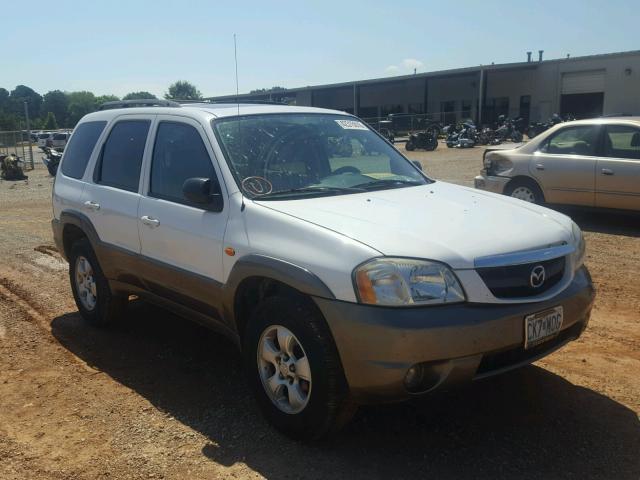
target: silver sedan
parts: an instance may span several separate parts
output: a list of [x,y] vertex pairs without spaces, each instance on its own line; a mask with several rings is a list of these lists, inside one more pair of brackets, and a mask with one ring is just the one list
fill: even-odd
[[640,211],[640,117],[620,117],[576,121],[560,124],[545,132],[522,146],[512,149],[488,149],[484,152],[482,173],[475,178],[475,188],[508,195],[528,202],[558,204]]

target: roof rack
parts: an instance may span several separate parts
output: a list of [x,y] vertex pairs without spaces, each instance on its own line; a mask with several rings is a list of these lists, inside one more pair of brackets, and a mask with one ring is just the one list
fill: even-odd
[[249,104],[272,105],[288,105],[283,102],[274,101],[266,100],[249,100],[251,99],[246,100],[242,99],[234,100],[227,99],[223,100],[212,100],[208,99],[203,101],[200,101],[200,103],[220,104]]
[[120,108],[149,107],[153,106],[160,107],[170,107],[177,108],[181,107],[180,103],[175,102],[175,101],[159,99],[135,99],[131,100],[112,101],[101,104],[98,110],[106,110]]

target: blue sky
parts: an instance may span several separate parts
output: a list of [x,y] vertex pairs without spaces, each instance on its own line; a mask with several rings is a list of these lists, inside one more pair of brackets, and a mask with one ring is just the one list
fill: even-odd
[[240,91],[273,86],[295,87],[384,76],[441,69],[525,60],[527,51],[545,50],[545,59],[639,49],[637,0],[472,1],[440,2],[406,0],[394,2],[349,0],[297,1],[130,1],[5,1],[2,5],[3,25],[0,31],[0,86],[10,90],[18,84],[26,84],[42,94],[49,90],[89,90],[95,93],[123,95],[131,91],[146,90],[161,96],[172,82],[179,79],[190,80],[207,96],[235,93],[232,34],[237,33]]

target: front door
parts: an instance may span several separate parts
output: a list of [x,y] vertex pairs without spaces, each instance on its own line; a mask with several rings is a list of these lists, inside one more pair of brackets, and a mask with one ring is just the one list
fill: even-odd
[[530,172],[537,180],[543,190],[546,202],[550,203],[589,206],[594,206],[594,195],[595,171],[597,159],[596,155],[599,127],[595,125],[567,126],[557,131],[545,140],[531,158],[530,165]]
[[[192,203],[185,198],[182,190],[185,180],[195,177],[212,179],[212,183],[217,183],[220,177],[211,146],[202,127],[197,121],[182,117],[158,116],[153,149],[138,212],[138,216],[143,259],[148,264],[147,281],[151,290],[164,296],[174,295],[173,299],[199,310],[206,307],[210,299],[216,295],[215,289],[223,280],[223,242],[228,212],[227,202],[221,212],[214,212]],[[220,184],[222,190],[224,199],[224,185]],[[208,314],[216,315],[208,310]]]
[[640,129],[627,125],[605,125],[602,157],[597,159],[596,176],[596,192],[595,199],[597,207],[634,210],[640,211]]

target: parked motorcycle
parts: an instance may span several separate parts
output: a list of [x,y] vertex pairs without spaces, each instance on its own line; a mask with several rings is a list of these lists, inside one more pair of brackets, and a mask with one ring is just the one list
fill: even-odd
[[63,154],[59,152],[52,148],[48,147],[42,147],[46,155],[41,158],[48,171],[50,175],[55,177],[56,175],[59,164]]
[[438,129],[430,128],[429,129],[417,132],[411,132],[405,145],[406,151],[412,151],[416,149],[423,149],[428,151],[432,151],[436,149],[438,145]]
[[523,141],[522,125],[523,121],[521,118],[514,119],[510,119],[503,115],[500,115],[498,124],[499,124],[498,128],[495,131],[495,135],[492,144],[496,145],[506,141],[509,141],[519,143]]
[[448,133],[446,140],[447,147],[452,148],[456,147],[459,148],[472,148],[477,142],[477,130],[475,124],[470,120],[468,120],[457,126],[451,126],[447,129]]

